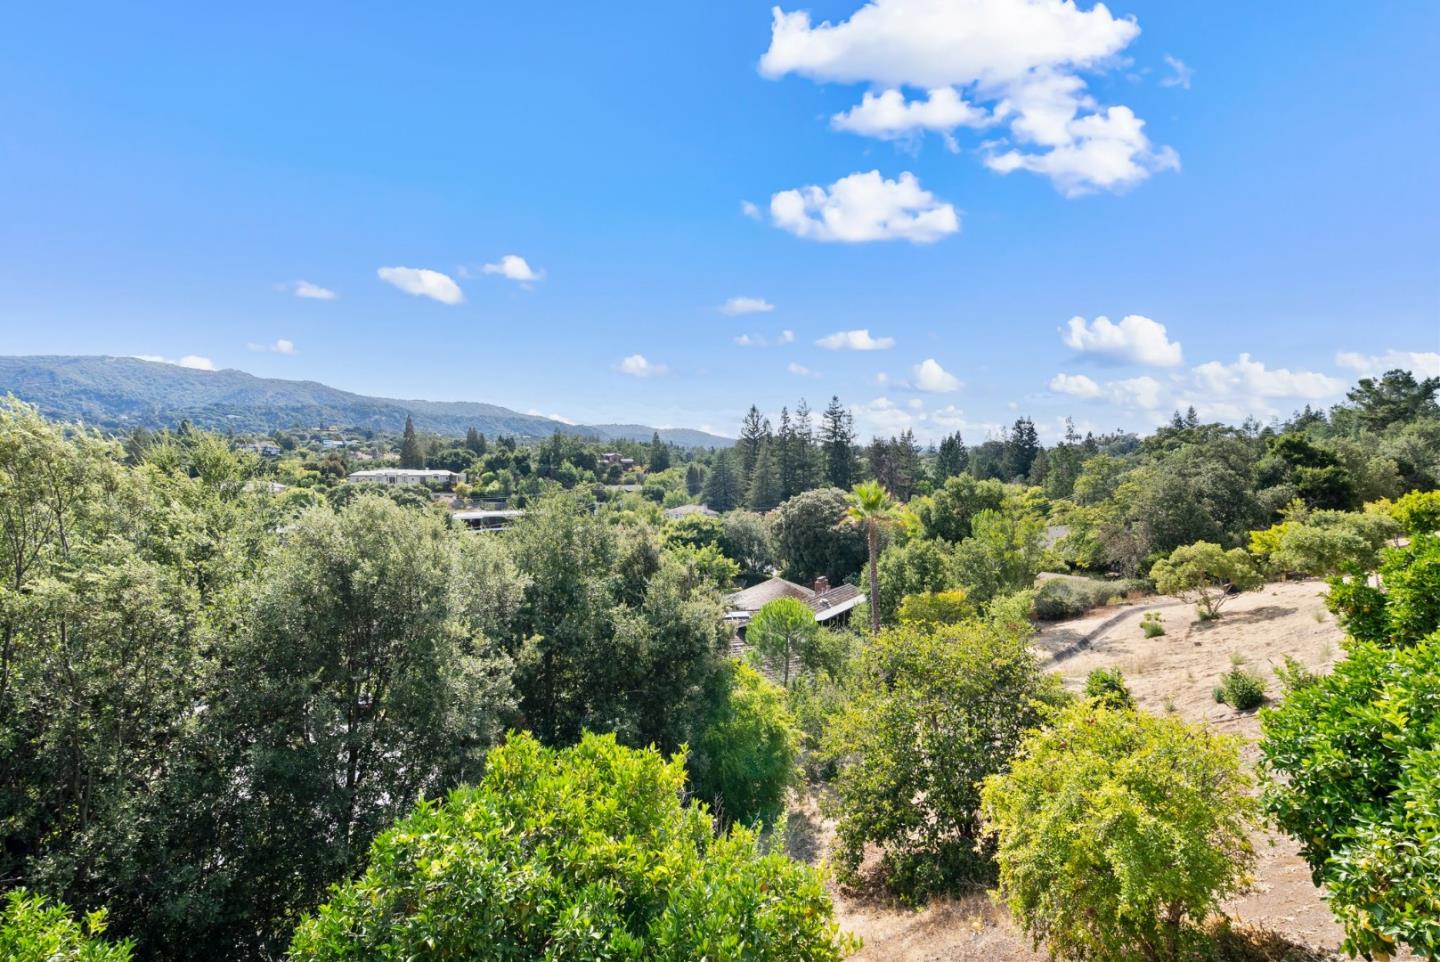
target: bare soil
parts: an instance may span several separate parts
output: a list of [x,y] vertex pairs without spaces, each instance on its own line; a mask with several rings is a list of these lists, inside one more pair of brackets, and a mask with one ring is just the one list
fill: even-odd
[[[1262,590],[1229,599],[1218,622],[1199,623],[1193,607],[1172,598],[1154,597],[1098,609],[1079,619],[1045,626],[1036,637],[1035,647],[1072,689],[1080,689],[1091,669],[1120,668],[1139,706],[1154,712],[1174,711],[1188,721],[1204,723],[1251,740],[1245,754],[1252,765],[1257,758],[1258,716],[1215,703],[1212,693],[1219,677],[1236,659],[1273,682],[1272,671],[1287,655],[1316,671],[1328,671],[1342,654],[1340,630],[1323,604],[1324,582],[1307,580],[1267,585]],[[878,894],[845,892],[832,884],[840,927],[863,938],[865,947],[853,958],[869,962],[1029,962],[1046,958],[1043,948],[1036,952],[985,891],[955,899],[936,900],[919,910],[898,905]],[[1313,952],[1336,954],[1343,936],[1289,837],[1263,830],[1255,838],[1258,857],[1253,890],[1225,907],[1232,919],[1270,931]],[[820,815],[813,798],[801,799],[790,815],[790,847],[796,855],[820,862],[830,849],[831,827]],[[1164,636],[1146,639],[1139,624],[1143,613],[1158,610],[1167,629]],[[1414,962],[1415,956],[1399,955],[1394,962]]]

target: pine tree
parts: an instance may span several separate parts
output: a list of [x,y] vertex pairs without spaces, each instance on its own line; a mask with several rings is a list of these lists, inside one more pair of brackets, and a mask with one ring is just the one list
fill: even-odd
[[1026,417],[1019,417],[1006,438],[1003,461],[1007,479],[1027,478],[1039,450],[1038,434],[1032,421]]
[[424,467],[424,454],[417,438],[412,418],[407,414],[402,440],[400,454],[400,467],[407,469],[418,469]]
[[702,492],[705,475],[703,467],[699,463],[693,462],[687,466],[685,477],[686,489],[689,496],[694,497]]
[[800,473],[804,456],[800,449],[800,442],[787,408],[782,406],[779,429],[776,436],[776,459],[779,477],[780,499],[787,500],[802,491]]
[[854,447],[855,441],[853,417],[835,395],[823,414],[820,435],[823,452],[825,480],[828,484],[848,491],[857,480],[858,466]]
[[753,469],[747,491],[747,505],[752,511],[762,512],[767,511],[778,505],[782,499],[780,478],[777,461],[774,452],[776,444],[773,440],[762,444]]
[[796,443],[798,494],[818,486],[821,482],[821,459],[817,450],[811,412],[807,402],[802,397],[796,409],[794,421],[794,434]]
[[649,470],[653,472],[664,471],[670,467],[671,459],[669,446],[664,443],[656,430],[653,435],[649,453]]
[[896,441],[892,442],[891,454],[893,477],[893,483],[890,489],[892,494],[902,502],[908,501],[913,495],[923,473],[920,448],[912,430],[907,428]]
[[723,513],[734,509],[741,503],[741,490],[734,466],[734,456],[730,450],[718,452],[706,477],[703,488],[702,502],[715,511]]
[[467,429],[466,437],[464,445],[466,449],[478,456],[482,456],[486,453],[487,447],[487,443],[484,435],[479,433],[473,426]]
[[764,419],[757,406],[752,405],[743,422],[739,441],[737,446],[740,457],[739,477],[742,485],[748,486],[757,459],[765,439],[770,433],[769,421]]
[[941,440],[936,460],[934,472],[936,485],[942,485],[946,479],[964,473],[968,460],[968,452],[959,431]]

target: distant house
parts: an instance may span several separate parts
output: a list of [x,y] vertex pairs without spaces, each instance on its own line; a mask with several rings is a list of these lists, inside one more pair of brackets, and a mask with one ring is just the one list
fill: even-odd
[[698,515],[708,517],[718,517],[719,513],[703,505],[687,504],[664,510],[663,515],[668,520],[675,520],[693,515]]
[[348,480],[353,483],[404,484],[420,484],[431,483],[446,484],[463,483],[466,478],[465,473],[439,469],[418,469],[387,468],[363,470],[348,474]]
[[347,442],[343,440],[329,439],[325,439],[321,441],[321,448],[324,450],[331,450],[340,449],[346,447]]
[[491,509],[469,509],[452,512],[450,516],[456,521],[464,524],[472,530],[489,531],[505,530],[517,519],[524,516],[526,512],[522,509],[495,510]]
[[819,577],[811,588],[776,576],[727,597],[725,619],[732,630],[731,652],[736,654],[743,652],[745,631],[751,618],[767,603],[782,598],[793,598],[807,604],[815,613],[816,621],[828,628],[840,628],[848,624],[851,611],[865,599],[856,586],[847,584],[832,588],[825,577]]
[[601,461],[606,464],[619,464],[621,461],[621,454],[618,452],[606,452],[600,455]]
[[256,442],[238,445],[237,450],[245,452],[252,453],[265,457],[277,457],[282,453],[281,449],[278,445],[267,442]]

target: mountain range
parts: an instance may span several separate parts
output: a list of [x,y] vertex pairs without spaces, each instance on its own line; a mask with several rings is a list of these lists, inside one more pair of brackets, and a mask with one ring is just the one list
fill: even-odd
[[[260,378],[235,369],[212,371],[129,357],[89,356],[0,356],[0,394],[8,393],[36,406],[46,417],[112,430],[173,427],[183,420],[210,430],[243,433],[267,433],[277,429],[329,427],[394,432],[402,430],[408,415],[418,430],[449,436],[463,435],[470,426],[490,437],[508,435],[520,438],[547,438],[556,431],[601,440],[650,440],[657,428],[632,424],[575,425],[486,403],[391,399],[356,394],[311,381]],[[661,439],[686,447],[730,446],[734,440],[694,429],[658,428]]]

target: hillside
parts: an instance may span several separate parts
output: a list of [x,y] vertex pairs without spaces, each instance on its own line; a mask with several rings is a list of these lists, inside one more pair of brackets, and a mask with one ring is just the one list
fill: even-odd
[[[557,430],[599,439],[649,440],[656,429],[641,425],[574,425],[485,403],[391,399],[359,395],[315,382],[260,378],[238,370],[204,371],[133,358],[93,356],[0,357],[0,393],[10,393],[38,407],[46,416],[109,429],[169,427],[184,419],[207,429],[242,432],[266,432],[281,428],[330,426],[388,431],[401,431],[408,414],[418,429],[445,435],[462,435],[470,426],[490,436],[503,434],[526,438],[547,437]],[[734,442],[696,429],[660,429],[662,439],[684,446],[727,446]]]

